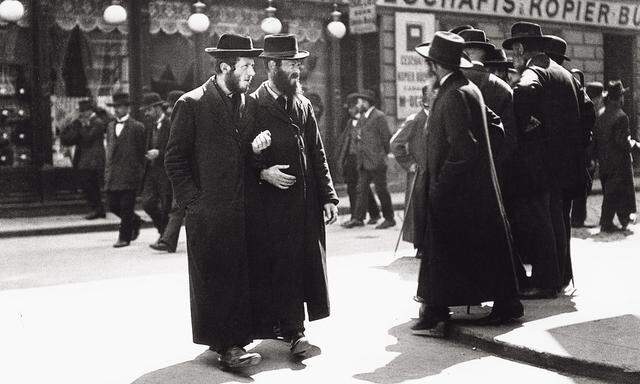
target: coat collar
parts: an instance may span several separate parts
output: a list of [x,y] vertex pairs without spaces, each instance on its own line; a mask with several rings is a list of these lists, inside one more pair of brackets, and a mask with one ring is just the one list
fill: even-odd
[[[259,105],[269,110],[272,115],[289,124],[294,123],[294,120],[282,109],[268,89],[267,81],[264,81],[254,94],[257,96],[257,100]],[[292,115],[298,116],[302,108],[302,100],[295,94],[292,101]]]
[[[211,105],[211,110],[222,115],[223,118],[218,120],[218,123],[221,124],[231,130],[232,132],[239,133],[240,129],[239,122],[234,119],[232,114],[230,100],[224,100],[216,83],[216,76],[212,76],[206,83],[202,85],[203,89],[203,97],[207,104]],[[244,95],[242,95],[241,104],[241,111],[245,108],[245,102]]]

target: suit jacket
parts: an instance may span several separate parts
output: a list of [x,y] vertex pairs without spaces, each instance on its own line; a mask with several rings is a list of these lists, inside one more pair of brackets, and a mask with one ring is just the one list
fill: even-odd
[[357,128],[360,132],[359,139],[356,143],[358,150],[358,169],[374,170],[386,166],[385,160],[390,150],[390,142],[391,135],[387,121],[384,112],[374,107],[368,117],[366,117],[364,111],[358,122]]
[[[161,121],[159,130],[157,127],[157,121],[150,122],[147,129],[147,138],[146,142],[147,150],[154,149],[158,149],[159,153],[158,157],[153,160],[147,160],[147,168],[145,177],[152,177],[158,184],[159,182],[162,191],[171,192],[170,183],[165,171],[164,162],[167,144],[169,139],[171,124],[169,117],[165,116]],[[154,146],[153,139],[154,133],[156,136],[156,142]]]
[[144,125],[131,117],[125,123],[120,135],[117,137],[115,131],[116,121],[111,121],[107,128],[107,144],[105,178],[105,190],[109,191],[126,190],[137,190],[141,188],[144,169],[145,165],[146,141],[146,131]]
[[90,117],[88,125],[83,125],[78,118],[70,123],[62,132],[66,135],[70,134],[74,136],[73,142],[76,146],[73,161],[73,166],[78,169],[98,170],[103,171],[105,167],[105,156],[104,139],[107,125],[104,120],[94,114]]
[[530,193],[547,190],[551,188],[564,190],[583,189],[584,179],[584,134],[580,122],[580,112],[578,95],[574,79],[571,73],[544,54],[540,54],[530,59],[527,67],[523,72],[520,80],[514,89],[514,101],[518,130],[518,141],[523,143],[520,147],[521,172],[519,176],[520,187]]

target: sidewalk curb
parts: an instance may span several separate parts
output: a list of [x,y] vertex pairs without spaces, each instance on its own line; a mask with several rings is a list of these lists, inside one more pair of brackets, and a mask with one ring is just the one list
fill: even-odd
[[[87,224],[61,227],[39,228],[19,230],[0,231],[0,239],[5,238],[27,237],[38,236],[44,236],[85,233],[118,231],[119,223],[104,223],[100,224]],[[141,226],[141,228],[149,228],[153,227],[153,223],[145,221]]]
[[640,371],[631,371],[623,367],[567,356],[562,356],[546,352],[534,350],[523,346],[500,341],[494,338],[480,333],[473,329],[460,325],[452,324],[449,330],[448,338],[463,344],[481,349],[492,354],[505,358],[564,373],[624,384],[635,384],[640,383]]

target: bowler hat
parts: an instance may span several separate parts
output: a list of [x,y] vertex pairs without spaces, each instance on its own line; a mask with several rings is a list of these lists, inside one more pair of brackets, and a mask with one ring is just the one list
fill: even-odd
[[612,80],[607,83],[605,94],[605,97],[617,100],[626,92],[627,92],[629,88],[624,88],[623,84],[621,80]]
[[130,104],[129,93],[119,92],[112,95],[112,103],[107,103],[107,106],[111,106],[113,107],[125,105],[125,106],[129,106]]
[[563,39],[557,36],[553,35],[546,35],[547,39],[545,46],[545,53],[555,60],[556,57],[570,62],[570,58],[566,56],[567,42]]
[[220,36],[216,47],[211,47],[205,48],[205,51],[214,57],[257,57],[262,51],[262,49],[253,48],[253,43],[251,37],[235,34],[226,33]]
[[595,82],[590,82],[586,84],[585,89],[588,96],[592,99],[594,98],[602,95],[604,88],[603,84],[601,82],[593,81]]
[[494,47],[494,49],[488,52],[485,57],[484,64],[488,66],[509,68],[513,66],[513,62],[509,61],[504,50],[499,48]]
[[543,35],[540,25],[534,23],[528,22],[524,22],[520,21],[513,24],[511,28],[511,37],[503,41],[502,46],[505,49],[511,50],[514,43],[518,42],[531,41],[546,41],[548,40],[547,36]]
[[470,25],[459,25],[449,30],[449,32],[457,34],[459,34],[461,31],[469,29],[473,29],[474,27]]
[[174,106],[177,101],[185,92],[180,90],[171,90],[167,95],[166,102],[168,106]]
[[450,68],[470,68],[474,65],[461,55],[464,48],[464,39],[458,35],[450,32],[441,31],[437,31],[432,42],[420,44],[414,48],[416,52],[425,58]]
[[149,92],[144,94],[143,95],[142,100],[142,104],[139,109],[145,109],[165,104],[165,103],[161,98],[159,94],[155,92]]
[[374,90],[366,89],[358,92],[352,93],[347,96],[348,100],[350,99],[348,98],[360,98],[368,100],[371,104],[375,103],[376,97]]
[[259,56],[264,58],[284,60],[294,60],[303,59],[309,56],[309,51],[299,50],[296,37],[292,34],[273,34],[265,36],[264,41],[264,51]]
[[495,47],[486,37],[485,31],[478,29],[464,29],[457,34],[465,40],[465,48],[479,48],[483,49],[487,51],[493,50]]
[[79,112],[86,112],[92,110],[93,104],[91,100],[89,99],[83,99],[78,101],[78,108]]

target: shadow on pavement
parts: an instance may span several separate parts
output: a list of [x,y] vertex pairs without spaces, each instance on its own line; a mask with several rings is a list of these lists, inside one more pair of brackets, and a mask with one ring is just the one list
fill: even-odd
[[419,268],[420,264],[420,260],[414,257],[410,256],[404,256],[396,259],[390,264],[386,266],[377,266],[373,268],[382,270],[398,274],[401,279],[408,281],[417,281]]
[[[212,384],[220,384],[233,382],[246,383],[254,382],[253,376],[261,372],[286,369],[295,370],[300,370],[306,367],[302,360],[294,359],[290,356],[287,344],[274,340],[265,340],[249,351],[261,353],[263,362],[256,366],[236,371],[222,370],[218,358],[218,354],[207,350],[192,360],[167,367],[146,374],[135,380],[132,384],[197,384],[201,383]],[[318,349],[308,357],[312,357],[320,353]]]

